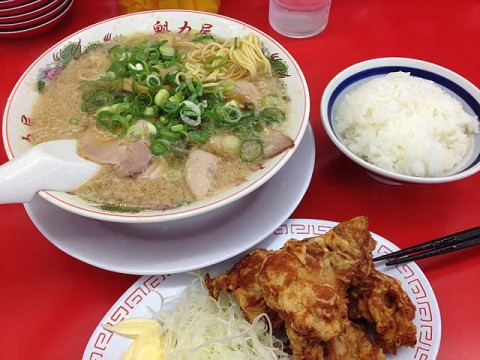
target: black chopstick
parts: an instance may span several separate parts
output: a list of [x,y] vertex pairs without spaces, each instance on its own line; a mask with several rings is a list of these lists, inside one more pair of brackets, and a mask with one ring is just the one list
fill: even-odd
[[384,265],[394,265],[406,262],[425,258],[447,253],[466,248],[472,246],[480,244],[480,226],[453,234],[410,247],[374,258],[373,261],[389,260]]

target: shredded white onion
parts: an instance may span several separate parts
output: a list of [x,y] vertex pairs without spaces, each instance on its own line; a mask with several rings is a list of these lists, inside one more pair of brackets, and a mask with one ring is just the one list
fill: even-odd
[[153,316],[162,326],[163,331],[162,338],[164,358],[170,360],[225,360],[265,360],[292,359],[292,357],[283,351],[283,343],[272,334],[270,320],[266,314],[259,315],[251,324],[245,320],[242,312],[237,302],[231,294],[221,293],[218,301],[211,297],[203,282],[201,277],[197,277],[186,289],[179,299],[162,299],[162,305],[160,310]]

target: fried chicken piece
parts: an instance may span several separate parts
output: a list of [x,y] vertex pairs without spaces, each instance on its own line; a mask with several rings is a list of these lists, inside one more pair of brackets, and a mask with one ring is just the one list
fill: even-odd
[[254,249],[237,263],[225,274],[211,280],[209,273],[205,277],[205,282],[211,296],[217,299],[221,290],[228,292],[232,292],[239,303],[239,305],[242,310],[247,321],[252,322],[260,313],[266,313],[271,320],[273,329],[278,329],[283,328],[283,322],[276,313],[267,306],[262,293],[261,289],[256,280],[256,275],[260,270],[266,257],[273,252],[263,249]]
[[322,341],[314,338],[310,339],[297,333],[297,332],[287,326],[286,331],[290,344],[290,349],[292,350],[293,358],[296,360],[325,360],[325,353],[324,346]]
[[[335,337],[343,330],[343,322],[347,321],[347,307],[345,302],[346,286],[336,280],[333,270],[326,262],[316,260],[325,254],[325,248],[313,240],[303,241],[289,240],[282,249],[267,257],[257,279],[264,297],[268,306],[279,313],[286,323],[287,327],[304,336],[323,340]],[[303,259],[298,259],[300,254]]]
[[[291,329],[297,334],[306,338],[305,340],[326,341],[333,339],[343,332],[348,324],[347,289],[349,285],[359,283],[371,270],[373,266],[371,252],[376,245],[368,230],[368,220],[364,217],[358,217],[340,224],[324,235],[303,240],[290,240],[279,250],[268,255],[264,261],[263,266],[257,276],[257,281],[260,287],[268,307],[279,313],[280,317],[285,321],[287,329]],[[303,355],[297,353],[296,359],[301,359]]]
[[345,332],[341,334],[337,337],[325,343],[326,360],[384,360],[386,359],[385,355],[380,347],[371,343],[369,335],[364,327],[351,321],[346,328]]
[[349,305],[349,317],[352,319],[358,319],[363,318],[374,326],[374,335],[375,341],[381,348],[390,353],[395,354],[398,348],[403,346],[414,347],[416,343],[416,326],[412,323],[415,315],[416,308],[407,294],[402,288],[400,281],[378,271],[374,269],[368,277],[363,280],[359,285],[352,287],[349,291],[350,304]]
[[372,237],[369,231],[369,224],[368,219],[364,216],[360,216],[347,221],[340,223],[323,236],[325,246],[328,250],[328,257],[338,279],[345,283],[356,285],[368,275],[374,267],[372,256],[372,252],[376,246],[376,242]]

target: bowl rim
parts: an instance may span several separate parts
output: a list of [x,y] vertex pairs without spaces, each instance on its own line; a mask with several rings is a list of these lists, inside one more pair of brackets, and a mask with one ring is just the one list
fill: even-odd
[[290,53],[280,43],[264,32],[254,26],[239,20],[222,15],[194,10],[149,10],[145,11],[121,15],[92,24],[73,33],[62,39],[38,56],[22,75],[12,90],[7,102],[3,118],[2,134],[6,153],[9,159],[15,158],[8,136],[8,122],[7,116],[12,105],[13,94],[17,91],[26,76],[35,68],[36,64],[50,54],[53,50],[98,26],[109,22],[113,23],[119,19],[139,17],[141,19],[144,15],[169,14],[174,16],[194,14],[199,19],[217,18],[222,22],[233,23],[261,36],[278,50],[282,51],[285,56],[294,67],[296,78],[303,91],[303,95],[302,118],[295,127],[294,147],[287,150],[272,161],[270,171],[266,171],[263,175],[247,182],[230,194],[192,208],[186,208],[180,207],[178,211],[173,211],[169,213],[154,212],[147,213],[116,213],[104,211],[100,209],[94,210],[81,206],[80,202],[70,202],[57,195],[65,192],[47,191],[43,190],[38,193],[42,198],[63,209],[90,218],[112,222],[135,223],[168,222],[187,218],[223,207],[251,193],[265,183],[279,171],[293,155],[305,133],[309,122],[310,108],[310,96],[307,82],[299,65]]
[[[340,140],[333,129],[332,124],[333,120],[330,116],[332,106],[341,91],[340,86],[347,87],[346,81],[365,71],[376,69],[381,69],[386,73],[398,68],[414,70],[426,73],[430,73],[450,83],[466,96],[468,105],[474,104],[472,108],[480,122],[480,91],[472,82],[455,72],[445,67],[425,60],[403,57],[381,57],[362,61],[349,66],[333,77],[327,85],[321,97],[320,110],[322,124],[329,138],[343,154],[355,163],[365,169],[370,176],[384,183],[397,184],[405,183],[416,184],[435,184],[451,182],[471,176],[480,171],[480,155],[474,160],[475,164],[454,174],[437,177],[419,177],[397,173],[374,165],[361,158],[348,149]],[[474,137],[479,138],[479,133]]]

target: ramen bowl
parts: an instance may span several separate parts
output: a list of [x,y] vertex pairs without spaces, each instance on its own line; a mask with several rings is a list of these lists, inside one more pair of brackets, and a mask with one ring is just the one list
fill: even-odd
[[310,100],[307,84],[300,68],[291,55],[277,42],[259,30],[240,21],[215,14],[187,10],[169,11],[150,11],[119,16],[90,26],[64,39],[45,52],[27,69],[15,86],[8,100],[3,120],[3,137],[6,153],[10,160],[25,154],[32,146],[29,139],[29,124],[36,120],[32,117],[32,108],[39,96],[38,90],[47,86],[71,61],[75,61],[93,48],[101,46],[118,37],[141,33],[147,34],[183,32],[195,29],[222,38],[243,37],[253,33],[259,38],[265,53],[271,62],[282,65],[282,75],[291,105],[289,117],[284,132],[293,140],[294,145],[285,151],[267,160],[259,170],[251,174],[243,183],[211,197],[174,208],[158,210],[126,211],[121,212],[109,210],[87,201],[68,192],[45,190],[39,192],[40,196],[49,202],[67,211],[87,217],[104,221],[128,223],[154,223],[180,220],[208,213],[212,211],[237,202],[260,187],[271,179],[289,160],[298,147],[308,125]]
[[[433,87],[439,88],[451,98],[459,102],[464,111],[477,125],[480,117],[480,90],[469,81],[451,70],[435,64],[421,60],[405,58],[377,58],[355,64],[342,71],[331,80],[324,91],[320,104],[322,121],[325,131],[340,152],[366,171],[371,177],[383,183],[395,185],[406,184],[435,184],[456,181],[473,175],[480,171],[480,134],[470,134],[465,145],[468,149],[462,159],[448,172],[440,176],[427,176],[402,173],[379,165],[380,162],[370,161],[363,151],[365,147],[363,143],[375,150],[370,152],[378,158],[387,158],[397,162],[405,160],[394,156],[391,146],[376,146],[377,143],[396,144],[400,142],[404,148],[411,147],[417,149],[410,153],[408,166],[412,166],[425,152],[417,151],[418,144],[431,144],[431,133],[439,128],[431,129],[427,125],[409,128],[410,139],[402,135],[405,130],[401,125],[407,122],[411,124],[416,122],[402,117],[397,117],[400,122],[391,127],[388,140],[368,137],[361,130],[366,128],[369,115],[379,109],[374,107],[355,103],[350,96],[348,111],[344,111],[345,97],[351,95],[364,84],[376,78],[383,77],[391,73],[405,73],[414,79],[418,78],[429,81]],[[338,120],[341,111],[341,118],[343,122],[346,114],[351,117],[353,126],[348,130],[362,141],[354,139],[353,148],[346,143],[345,137],[340,134]],[[364,104],[369,103],[372,95],[374,99],[383,98],[376,103],[391,104],[391,99],[384,98],[384,89],[391,88],[383,83],[381,89],[371,87],[363,91]],[[397,87],[399,94],[409,94],[404,97],[413,100],[417,106],[413,116],[418,115],[423,108],[412,94],[403,88]],[[398,103],[395,98],[395,107],[390,109],[388,121],[395,121],[394,117],[396,106],[402,109],[412,106],[412,104]],[[427,152],[428,158],[434,161],[444,161],[431,147]],[[376,125],[378,134],[385,134],[387,130]],[[426,102],[433,101],[429,92]],[[438,121],[448,121],[439,117]],[[373,124],[369,121],[368,126]]]

